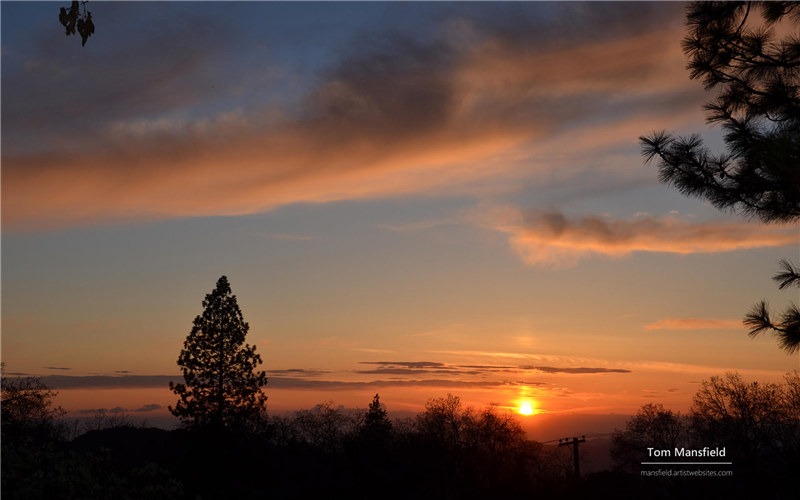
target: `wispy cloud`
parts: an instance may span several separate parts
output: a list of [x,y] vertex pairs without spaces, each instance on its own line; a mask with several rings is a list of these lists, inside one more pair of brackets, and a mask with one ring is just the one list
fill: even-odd
[[409,368],[441,368],[447,366],[443,363],[439,362],[417,361],[379,361],[375,362],[359,362],[359,364],[368,364],[384,366],[403,366]]
[[483,221],[495,229],[509,234],[509,243],[527,265],[557,268],[575,266],[579,260],[595,256],[622,257],[635,252],[658,252],[682,254],[726,252],[743,249],[781,246],[795,244],[797,240],[796,230],[792,228],[770,226],[734,221],[716,221],[700,222],[688,221],[670,216],[654,216],[615,220],[595,216],[569,217],[558,211],[532,211],[509,207],[492,210]]
[[[440,378],[426,379],[420,378],[381,380],[353,381],[343,380],[325,380],[310,378],[269,376],[267,389],[334,390],[344,390],[383,387],[439,387],[446,388],[493,387],[527,385],[544,385],[544,382],[513,380],[487,380],[483,379],[473,380],[463,380],[456,378]],[[120,377],[108,376],[60,376],[54,375],[42,377],[42,381],[53,389],[102,388],[166,388],[170,381],[178,383],[183,381],[181,376],[158,375],[142,376],[133,375]]]
[[534,370],[545,373],[579,374],[589,374],[612,373],[631,373],[631,370],[624,369],[602,368],[578,367],[558,367],[536,366],[521,366],[520,368],[528,370]]
[[170,382],[182,382],[182,377],[178,376],[160,375],[122,375],[118,376],[98,375],[78,376],[56,375],[49,375],[42,377],[42,381],[49,387],[56,389],[91,388],[111,387],[122,388],[167,387]]
[[396,352],[396,351],[388,349],[384,349],[364,348],[356,348],[355,351],[378,354],[392,354]]
[[460,224],[461,222],[454,219],[439,219],[435,220],[427,220],[411,222],[399,225],[381,224],[376,227],[397,232],[411,232],[439,227],[445,225],[451,225]]
[[356,373],[363,374],[388,375],[402,375],[417,376],[427,374],[454,376],[476,375],[490,373],[497,371],[494,366],[480,366],[482,367],[458,365],[451,365],[441,362],[432,362],[426,361],[416,362],[402,361],[398,362],[382,361],[377,362],[361,362],[358,364],[378,365],[379,368],[368,370],[357,370]]
[[428,387],[451,388],[486,388],[512,386],[534,386],[547,385],[543,382],[504,380],[500,381],[482,380],[425,379],[397,380],[352,381],[317,381],[294,379],[279,379],[272,388],[283,389],[334,390],[345,390],[388,387]]
[[330,373],[329,371],[319,370],[312,370],[297,368],[290,369],[282,369],[264,370],[269,375],[284,375],[305,376],[314,377]]
[[357,370],[356,373],[363,374],[390,375],[415,375],[433,373],[453,373],[449,370],[445,369],[432,370],[430,369],[408,368],[376,368],[378,369],[366,370]]
[[315,239],[313,236],[293,234],[281,233],[271,233],[266,235],[268,238],[277,240],[290,241],[312,241]]
[[415,375],[432,373],[456,375],[503,374],[513,373],[520,375],[527,371],[536,371],[541,373],[580,374],[623,373],[631,373],[630,369],[593,367],[560,367],[529,365],[498,365],[450,364],[439,362],[393,362],[383,361],[381,362],[360,362],[360,364],[371,364],[382,366],[373,370],[361,370],[356,373],[365,374],[408,375]]
[[48,367],[44,367],[44,369],[51,370],[57,370],[64,371],[71,370],[71,368],[67,367],[62,367],[46,366]]
[[666,318],[643,326],[647,330],[689,330],[712,329],[739,329],[743,328],[742,321],[738,320],[699,318]]
[[79,414],[95,414],[103,412],[112,414],[133,413],[141,413],[154,411],[164,409],[165,407],[159,404],[145,404],[142,407],[131,409],[119,406],[111,408],[82,409],[75,412]]

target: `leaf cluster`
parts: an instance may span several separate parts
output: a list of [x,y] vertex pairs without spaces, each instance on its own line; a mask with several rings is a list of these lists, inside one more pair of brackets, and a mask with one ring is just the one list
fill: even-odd
[[60,7],[59,21],[66,30],[66,36],[75,34],[76,32],[80,35],[82,42],[82,46],[84,46],[89,37],[95,32],[95,27],[92,18],[91,12],[87,10],[85,5],[89,0],[81,1],[73,0],[68,11],[65,7]]

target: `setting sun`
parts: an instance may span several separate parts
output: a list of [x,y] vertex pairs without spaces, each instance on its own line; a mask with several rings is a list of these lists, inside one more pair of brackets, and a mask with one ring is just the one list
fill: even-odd
[[537,408],[537,401],[527,397],[517,400],[518,408],[518,412],[522,415],[528,416],[537,414],[540,412]]

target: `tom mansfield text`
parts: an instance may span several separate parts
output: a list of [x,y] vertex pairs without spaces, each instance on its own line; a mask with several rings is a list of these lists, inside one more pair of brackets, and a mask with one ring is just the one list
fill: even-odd
[[657,449],[650,447],[647,448],[649,458],[650,457],[726,457],[726,447],[718,447],[714,448],[706,447],[700,449],[678,448],[674,448],[674,452],[668,449]]

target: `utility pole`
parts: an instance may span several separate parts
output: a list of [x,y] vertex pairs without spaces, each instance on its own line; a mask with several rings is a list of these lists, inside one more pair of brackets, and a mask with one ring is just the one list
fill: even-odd
[[564,446],[573,446],[574,470],[573,468],[574,481],[577,482],[580,478],[579,451],[579,444],[585,442],[585,435],[582,435],[581,440],[574,436],[572,439],[568,438],[559,439],[559,447]]

